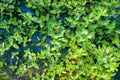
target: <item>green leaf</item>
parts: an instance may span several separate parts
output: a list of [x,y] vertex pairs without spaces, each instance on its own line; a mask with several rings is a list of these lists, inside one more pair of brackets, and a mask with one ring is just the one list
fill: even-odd
[[13,46],[14,48],[19,49],[19,46],[18,45],[14,43]]
[[39,69],[39,66],[35,63],[33,63],[33,66],[37,69]]

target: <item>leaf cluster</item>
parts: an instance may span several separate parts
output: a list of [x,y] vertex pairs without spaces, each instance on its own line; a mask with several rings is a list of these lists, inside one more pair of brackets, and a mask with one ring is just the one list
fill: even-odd
[[115,75],[118,70],[119,63],[120,59],[120,36],[119,19],[118,17],[120,13],[119,9],[120,5],[119,0],[0,0],[0,78],[6,80],[13,79],[17,80],[21,79],[30,80],[110,80]]

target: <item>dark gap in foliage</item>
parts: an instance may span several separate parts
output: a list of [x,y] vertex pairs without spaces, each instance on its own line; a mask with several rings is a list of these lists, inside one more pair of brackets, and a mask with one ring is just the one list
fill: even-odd
[[99,17],[103,20],[105,20],[107,18],[104,16]]
[[17,29],[18,30],[19,30],[18,27],[14,26],[16,25],[10,24],[9,27],[9,34],[13,35]]
[[[2,12],[4,12],[4,14],[8,15],[12,14],[10,13],[13,12],[13,9],[9,8],[5,8]],[[12,12],[9,11],[10,9],[11,11]]]
[[19,61],[15,58],[12,59],[11,56],[11,52],[17,52],[17,50],[13,48],[11,48],[11,51],[5,51],[4,57],[5,56],[6,57],[6,61],[7,65],[6,66],[6,72],[7,72],[9,76],[13,78],[13,77],[16,78],[17,76],[15,73],[17,70],[20,64],[18,64],[16,65],[17,67],[14,71],[10,69],[10,66],[15,66],[16,61],[17,62],[19,63]]
[[78,71],[73,71],[72,74],[74,75],[78,74],[76,72]]
[[36,52],[34,53],[40,52],[40,51],[45,49],[45,48],[41,46],[37,46],[38,43],[43,39],[44,35],[45,34],[43,34],[38,31],[37,31],[32,35],[31,40],[32,41],[28,43],[26,47],[27,50],[29,48],[31,52]]
[[[45,68],[45,65],[43,59],[38,59],[37,62],[39,64],[40,70],[41,71]],[[41,74],[43,73],[39,73]]]
[[81,48],[82,48],[82,46],[77,44],[78,47]]
[[2,39],[0,39],[0,45],[5,41]]
[[[23,51],[26,50],[30,49],[30,52],[39,53],[41,50],[45,50],[46,48],[42,46],[37,46],[37,44],[31,43],[31,42],[27,43],[27,45],[25,47],[23,47]],[[24,53],[24,52],[23,53]]]
[[39,40],[42,40],[44,36],[44,34],[43,34],[38,31],[37,31],[32,35],[31,39],[33,44],[36,45],[41,41]]
[[[10,19],[10,15],[3,14],[2,17],[3,15],[3,19],[8,20]],[[1,19],[2,19],[2,18],[1,17]]]
[[[49,14],[50,12],[49,7],[43,7],[44,11],[45,10],[44,14]],[[52,7],[51,8],[52,10]]]
[[0,28],[0,36],[4,35],[2,34],[6,32],[6,30],[2,28]]
[[12,13],[15,18],[17,18],[17,20],[21,20],[23,21],[25,20],[21,17],[23,16],[20,16],[20,12],[17,11],[17,8],[16,8],[13,13]]
[[31,45],[33,46],[29,46],[31,47],[29,48],[31,52],[38,53],[42,50],[45,50],[45,48],[41,46]]
[[40,31],[41,27],[40,29],[40,25],[38,25],[37,30],[38,31]]
[[49,42],[53,39],[49,36],[48,35],[45,41],[46,44],[51,44],[51,42]]
[[[60,51],[62,55],[59,57],[58,63],[62,62],[62,58],[66,56],[68,52],[69,48],[70,47],[66,47],[62,49],[60,50],[62,51]],[[66,64],[67,63],[64,63],[64,67]]]
[[[47,9],[42,6],[40,6],[35,9],[33,9],[34,14],[36,10],[39,12],[39,16],[37,17],[46,16],[46,14],[49,14],[49,10],[48,12]],[[40,10],[40,8],[41,8],[41,9]],[[35,13],[35,15],[36,15],[36,14]]]
[[116,25],[117,29],[120,29],[120,15],[117,15],[116,20],[115,18],[116,22]]
[[3,18],[3,14],[0,13],[0,22],[2,22]]
[[[18,59],[19,57],[18,64],[22,61],[24,61],[23,57],[24,53],[25,46],[24,48],[23,43],[20,44],[16,44],[19,46],[19,49],[15,49],[14,47],[11,47],[9,50],[5,51],[4,55],[5,54],[4,56],[6,57],[6,61],[8,65],[11,65],[12,64],[13,66],[16,61],[17,60],[13,58],[12,60],[11,56],[12,58],[12,52],[18,53],[16,52],[21,53],[17,55]],[[10,62],[10,60],[12,61],[14,62]],[[16,41],[16,43],[17,43],[17,42]]]
[[64,13],[60,13],[60,20],[63,21],[67,16],[68,18],[68,13],[66,12]]
[[40,29],[40,24],[33,21],[31,21],[33,26],[36,27],[37,32],[38,31],[40,31],[41,27]]
[[102,2],[102,0],[97,0],[98,2]]
[[5,53],[4,57],[5,55],[7,64],[8,65],[15,65],[15,62],[18,60],[15,58],[12,59],[12,52],[18,53],[16,52],[20,53],[22,53],[15,56],[19,57],[18,64],[19,62],[19,61],[23,59],[23,56],[22,47],[18,48],[20,49],[16,49],[13,47],[11,47],[9,51],[5,51],[4,55]]
[[93,58],[95,65],[97,62],[97,60],[94,56],[94,60]]
[[32,12],[32,9],[27,7],[25,4],[26,3],[22,0],[20,2],[20,9],[21,9],[23,13]]
[[6,71],[8,75],[10,78],[10,79],[14,80],[15,78],[16,80],[18,76],[14,73],[16,72],[13,72],[7,65],[6,70]]
[[94,21],[93,24],[97,24],[97,21]]
[[73,28],[70,28],[71,33],[74,33],[75,35],[76,27]]
[[113,80],[120,80],[120,66],[119,64],[118,71],[117,70],[116,74],[113,78]]
[[96,39],[95,37],[95,40],[92,42],[96,45],[97,49],[100,44],[100,41],[98,37],[97,39],[98,35],[95,35]]
[[59,80],[59,75],[57,73],[55,76],[55,80]]
[[0,38],[1,36],[0,40],[1,39],[5,41],[10,35],[8,31],[7,33],[7,30],[0,28]]
[[40,13],[38,14],[36,14],[36,11],[41,12],[35,9],[32,9],[33,14],[31,15],[33,16],[40,17]]
[[6,57],[6,61],[7,65],[10,65],[11,54],[9,54],[7,50],[6,52],[5,50],[4,55]]
[[55,2],[53,1],[55,0],[51,0],[51,3]]
[[109,18],[111,24],[114,20],[115,22],[115,16],[113,16]]
[[66,28],[64,29],[69,29],[71,27],[67,26],[63,26]]
[[[112,42],[112,38],[116,37],[115,36],[113,32],[113,34],[107,34],[108,30],[109,29],[101,29],[103,30],[99,29],[100,30],[96,29],[99,31],[96,31],[95,35],[95,39],[93,43],[97,46],[98,45],[102,45],[101,41],[102,43],[102,41],[106,41],[111,43]],[[101,36],[101,37],[100,38],[100,36]]]
[[85,6],[86,7],[90,8],[91,4],[92,3],[88,0],[87,0]]
[[[24,63],[25,62],[23,58],[24,52],[24,50],[30,49],[31,52],[33,52],[37,53],[37,51],[44,50],[45,48],[41,46],[32,45],[30,44],[26,44],[28,45],[24,47],[23,44],[19,44],[19,49],[16,49],[12,47],[11,46],[10,50],[6,51],[5,50],[4,57],[6,57],[6,61],[7,65],[8,69],[7,67],[8,71],[8,74],[13,77],[17,79],[15,72],[16,72],[19,67],[19,66],[21,62]],[[12,52],[16,52],[21,53],[17,55],[19,58],[19,60],[18,60],[15,58],[12,59],[11,56],[12,58]],[[10,69],[9,68],[10,65],[13,65],[11,66],[15,65],[16,61],[18,62],[17,67],[18,68],[13,71]],[[41,65],[40,64],[40,66],[41,66]]]
[[63,56],[67,55],[69,48],[70,47],[66,47],[61,50],[62,56]]
[[66,28],[68,25],[67,26],[65,22],[65,18],[69,17],[68,12],[68,11],[63,9],[64,12],[60,13],[60,18],[58,19],[62,21],[62,26],[66,25],[65,26]]
[[113,77],[113,80],[120,80],[120,72],[116,72],[118,73]]
[[9,28],[9,32],[13,33],[15,28],[16,27],[12,24],[8,25],[11,26]]
[[81,75],[82,78],[86,78],[86,76],[85,75]]
[[27,80],[23,77],[21,77],[16,80]]
[[89,12],[86,12],[86,15],[89,15]]
[[54,8],[51,6],[49,6],[49,10],[53,10]]

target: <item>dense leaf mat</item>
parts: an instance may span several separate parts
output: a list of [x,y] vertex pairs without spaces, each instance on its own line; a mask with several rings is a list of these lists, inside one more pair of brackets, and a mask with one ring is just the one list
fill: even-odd
[[43,80],[110,80],[115,75],[118,70],[118,67],[120,63],[120,23],[119,25],[120,19],[120,8],[120,4],[119,0],[0,0],[0,78],[3,80]]

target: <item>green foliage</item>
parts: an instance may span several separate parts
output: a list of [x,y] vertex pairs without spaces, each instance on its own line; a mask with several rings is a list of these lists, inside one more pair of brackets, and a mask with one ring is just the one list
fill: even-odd
[[0,79],[11,80],[11,79],[16,80],[20,79],[31,80],[89,80],[111,80],[118,70],[119,63],[120,59],[120,35],[119,37],[120,31],[119,24],[116,26],[117,17],[120,13],[118,9],[120,6],[119,0],[1,0],[0,3]]

